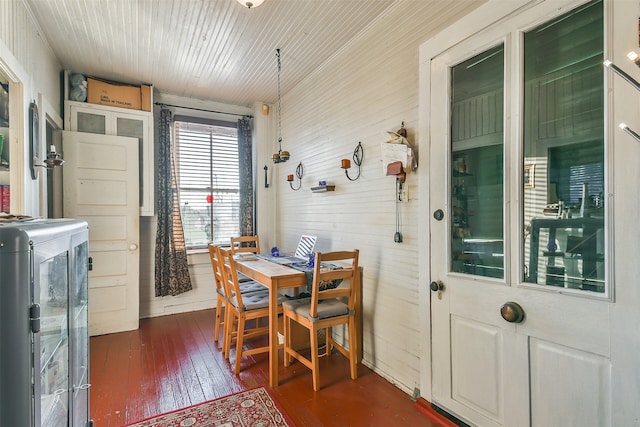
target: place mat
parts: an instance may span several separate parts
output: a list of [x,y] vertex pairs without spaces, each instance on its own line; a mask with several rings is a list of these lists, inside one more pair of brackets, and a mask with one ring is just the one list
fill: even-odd
[[[314,267],[305,262],[291,263],[290,267],[305,273],[307,282],[307,293],[302,293],[296,298],[303,298],[308,297],[311,295],[313,283]],[[326,280],[320,282],[320,290],[330,289],[338,287],[342,281],[342,279],[335,280]],[[322,270],[331,270],[342,269],[342,267],[331,263],[321,263],[320,268]]]
[[274,256],[270,254],[256,254],[257,257],[277,264],[284,265],[289,265],[297,262],[301,262],[301,258],[292,255],[288,255]]

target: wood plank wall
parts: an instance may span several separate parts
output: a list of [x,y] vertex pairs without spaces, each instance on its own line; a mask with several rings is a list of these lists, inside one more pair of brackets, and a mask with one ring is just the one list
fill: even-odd
[[[24,82],[26,94],[30,99],[38,99],[38,93],[42,93],[45,99],[55,108],[58,115],[62,116],[61,106],[60,77],[61,65],[53,53],[47,42],[42,38],[41,33],[27,5],[21,0],[13,0],[9,1],[0,1],[0,41],[5,45],[0,47],[2,58],[8,65],[19,69],[14,69],[14,73],[25,74],[29,80]],[[5,50],[14,57],[11,58],[5,57]]]
[[[417,133],[418,121],[418,51],[420,44],[432,36],[422,24],[439,20],[439,8],[456,8],[459,15],[470,12],[474,4],[462,2],[399,2],[390,12],[303,82],[284,96],[282,102],[283,148],[291,152],[291,160],[277,167],[277,183],[283,187],[279,192],[277,211],[278,241],[291,248],[302,233],[318,235],[316,249],[320,251],[359,248],[361,264],[364,268],[363,294],[364,310],[364,362],[408,392],[419,386],[420,370],[420,330],[429,326],[420,324],[419,289],[429,283],[418,283],[418,264],[430,261],[418,259],[418,240],[418,223],[429,215],[418,211],[418,188],[421,184],[415,174],[408,174],[409,202],[400,205],[403,243],[395,243],[395,179],[383,173],[380,145],[388,139],[385,131],[398,129],[405,122],[409,139],[422,165],[427,165],[428,147]],[[349,182],[340,166],[340,158],[350,158],[359,140],[365,149],[360,180]],[[305,171],[301,191],[291,191],[285,180],[301,161]],[[309,189],[325,178],[337,187],[335,192],[313,193]],[[289,59],[283,50],[283,70]]]
[[[400,205],[400,218],[403,243],[394,243],[395,223],[395,178],[384,175],[380,147],[388,138],[386,131],[399,129],[404,120],[414,150],[426,166],[427,145],[421,153],[418,125],[418,52],[420,44],[451,23],[440,18],[442,10],[454,8],[458,17],[468,13],[478,4],[466,2],[399,2],[388,13],[290,92],[283,95],[282,104],[283,149],[291,152],[291,158],[286,164],[272,165],[270,158],[277,146],[277,137],[269,137],[276,129],[258,131],[257,169],[261,184],[263,164],[268,164],[271,171],[271,188],[267,192],[258,184],[258,199],[267,198],[278,201],[272,212],[257,223],[264,250],[276,244],[283,250],[293,250],[301,234],[318,235],[317,251],[359,248],[361,264],[364,268],[364,363],[409,393],[420,385],[420,330],[430,325],[420,325],[419,287],[428,285],[418,282],[418,263],[429,262],[418,258],[418,222],[427,215],[418,211],[418,190],[420,183],[415,173],[408,175],[409,202]],[[167,298],[160,305],[153,296],[153,239],[154,219],[141,222],[143,255],[141,262],[141,317],[200,309],[215,303],[207,257],[190,256],[192,279],[199,289],[183,296]],[[364,156],[360,180],[348,181],[340,165],[341,158],[351,159],[358,142],[363,142]],[[303,163],[304,173],[301,191],[292,191],[285,176],[294,173],[298,162]],[[325,179],[336,186],[335,192],[313,193],[309,189]],[[282,49],[282,66],[285,70],[288,61],[296,61]],[[426,31],[423,23],[436,20],[436,30]],[[353,168],[349,175],[356,176]]]

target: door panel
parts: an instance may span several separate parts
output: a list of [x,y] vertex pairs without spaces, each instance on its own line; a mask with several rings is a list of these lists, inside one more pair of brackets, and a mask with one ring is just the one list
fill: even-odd
[[93,270],[89,275],[89,302],[90,336],[137,329],[139,317],[139,227],[138,140],[133,138],[64,131],[63,136],[64,150],[66,163],[64,173],[64,216],[85,219],[89,225],[89,243],[90,255],[93,259]]
[[[611,343],[611,305],[606,277],[607,239],[603,208],[596,206],[599,195],[584,190],[583,181],[600,193],[604,188],[604,144],[602,132],[604,92],[602,80],[596,84],[584,67],[601,74],[601,47],[590,32],[602,32],[602,4],[596,1],[573,11],[556,9],[545,1],[445,51],[431,61],[430,183],[444,183],[430,186],[430,207],[445,211],[444,220],[431,219],[431,279],[444,285],[431,294],[432,336],[432,402],[469,424],[487,426],[610,425]],[[522,82],[534,67],[546,73],[564,60],[569,60],[564,73],[538,85],[537,93]],[[547,204],[553,204],[552,191],[573,203],[569,210],[547,215]],[[551,58],[555,52],[562,52],[578,39],[585,41],[578,54],[588,56],[586,63],[571,55]],[[519,322],[501,312],[507,302],[517,303],[525,313]],[[542,40],[543,55],[526,43]],[[557,32],[552,42],[542,36],[545,31]],[[541,26],[539,16],[552,17]],[[585,53],[590,42],[596,53]],[[577,202],[579,197],[586,201],[582,209]],[[529,32],[536,33],[536,37],[522,37]],[[529,52],[531,61],[522,60]]]
[[[531,338],[531,388],[532,426],[605,426],[610,424],[611,415],[609,411],[610,406],[611,365],[608,358],[543,340]],[[568,411],[567,408],[572,408],[577,398],[585,402],[578,411]]]
[[[503,420],[502,396],[503,392],[502,381],[504,374],[502,367],[502,359],[503,337],[501,328],[488,324],[484,324],[474,319],[452,316],[451,322],[452,392],[453,399],[463,403],[491,418],[497,420]],[[467,380],[474,377],[474,381]]]

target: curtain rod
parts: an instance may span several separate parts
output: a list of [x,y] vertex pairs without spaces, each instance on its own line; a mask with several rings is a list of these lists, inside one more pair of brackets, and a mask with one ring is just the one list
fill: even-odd
[[170,107],[181,108],[200,111],[222,114],[235,116],[247,118],[253,118],[253,116],[249,115],[234,113],[225,112],[205,109],[198,108],[194,107],[190,107],[170,104],[155,102],[154,104],[163,107],[161,106]]

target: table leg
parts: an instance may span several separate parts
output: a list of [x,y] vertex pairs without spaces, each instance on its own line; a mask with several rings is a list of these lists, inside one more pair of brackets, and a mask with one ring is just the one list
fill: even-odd
[[269,358],[270,384],[272,388],[278,386],[278,352],[279,348],[278,331],[278,290],[274,283],[269,289],[269,295],[270,299],[269,306]]

